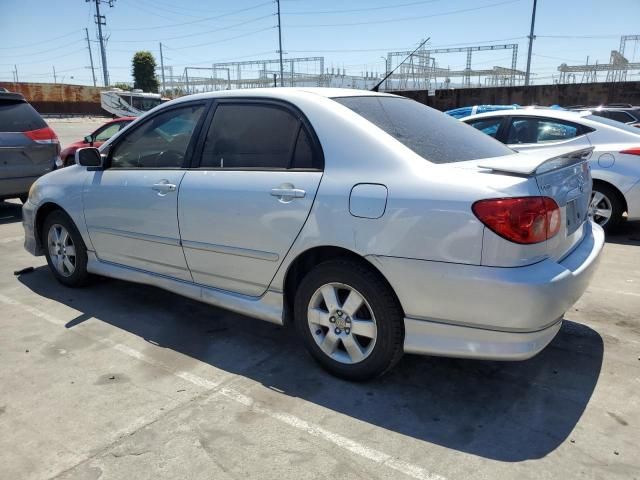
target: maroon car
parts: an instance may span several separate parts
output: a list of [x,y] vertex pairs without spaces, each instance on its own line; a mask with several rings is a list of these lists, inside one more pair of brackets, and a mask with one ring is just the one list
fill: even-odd
[[88,146],[97,147],[101,145],[123,128],[138,117],[120,117],[107,122],[90,134],[84,137],[84,139],[75,142],[65,148],[60,154],[60,158],[64,167],[75,164],[75,153],[77,149]]

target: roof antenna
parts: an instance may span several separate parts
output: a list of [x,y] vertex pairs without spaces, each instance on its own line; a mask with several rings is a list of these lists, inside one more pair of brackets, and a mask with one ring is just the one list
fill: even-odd
[[401,62],[391,71],[386,74],[383,79],[374,86],[370,91],[377,92],[379,91],[379,87],[406,61],[418,50],[430,40],[429,36],[427,39],[420,43],[420,45],[414,50]]

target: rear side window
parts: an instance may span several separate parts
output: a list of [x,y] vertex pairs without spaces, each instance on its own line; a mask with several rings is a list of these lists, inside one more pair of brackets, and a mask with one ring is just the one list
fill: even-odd
[[46,123],[29,103],[23,102],[4,102],[0,101],[0,132],[21,132],[39,129],[47,127]]
[[241,104],[222,104],[217,107],[210,127],[205,140],[200,166],[227,169],[241,169],[246,168],[259,169],[316,168],[315,157],[308,134],[298,118],[286,109],[273,105]]
[[512,117],[506,144],[520,144],[541,143],[566,140],[574,138],[588,132],[587,128],[571,122],[548,118],[520,117]]
[[450,116],[412,100],[398,97],[366,96],[362,97],[350,97],[334,98],[335,101],[347,107],[363,117],[427,160],[434,163],[448,163],[509,155],[515,153],[511,149],[481,132]]
[[495,138],[497,134],[503,119],[503,117],[495,117],[497,118],[483,119],[466,122],[467,123],[485,134]]
[[629,114],[623,111],[608,111],[607,116],[613,120],[621,122],[626,123],[634,121],[634,117],[633,117]]

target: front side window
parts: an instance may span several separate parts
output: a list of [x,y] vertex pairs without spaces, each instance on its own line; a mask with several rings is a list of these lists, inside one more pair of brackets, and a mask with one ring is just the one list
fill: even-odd
[[240,169],[248,168],[262,169],[315,168],[314,155],[308,135],[300,120],[289,111],[273,105],[239,104],[221,104],[217,108],[205,140],[200,166],[209,168]]
[[121,142],[117,143],[111,154],[111,168],[178,168],[182,166],[185,157],[196,126],[204,110],[204,105],[191,105],[168,110],[156,115],[125,135]]
[[574,138],[582,134],[581,130],[579,125],[568,122],[548,118],[520,117],[512,118],[507,139],[507,144],[528,144],[567,140]]
[[470,125],[488,135],[494,138],[497,136],[498,131],[504,117],[495,117],[497,118],[483,119],[466,122]]
[[479,131],[452,117],[413,100],[399,97],[370,95],[357,97],[341,97],[333,99],[361,116],[428,161],[435,163],[447,163],[495,157],[514,154],[514,151]]
[[119,131],[120,127],[119,123],[112,123],[98,130],[94,135],[94,141],[99,141],[103,142],[109,139]]

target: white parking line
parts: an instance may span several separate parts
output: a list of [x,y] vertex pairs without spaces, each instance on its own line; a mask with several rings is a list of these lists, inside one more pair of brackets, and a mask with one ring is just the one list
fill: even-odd
[[[173,371],[169,366],[125,345],[117,343],[105,338],[97,338],[91,337],[92,340],[99,342],[133,358],[169,372],[177,377],[196,385],[210,390],[214,393],[218,393],[258,413],[262,414],[313,436],[320,438],[361,457],[419,480],[447,480],[442,476],[431,472],[417,465],[397,459],[390,455],[362,444],[293,415],[271,409],[257,402],[252,398],[236,390],[222,386],[223,379],[228,379],[232,375],[226,374],[217,382],[184,371]],[[0,302],[12,306],[16,306],[33,315],[57,326],[64,326],[67,322],[43,311],[14,299],[0,293]]]
[[13,237],[9,237],[1,239],[0,240],[0,244],[10,243],[24,240],[24,236],[17,236]]

